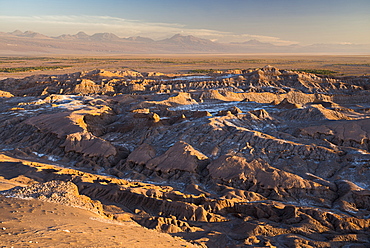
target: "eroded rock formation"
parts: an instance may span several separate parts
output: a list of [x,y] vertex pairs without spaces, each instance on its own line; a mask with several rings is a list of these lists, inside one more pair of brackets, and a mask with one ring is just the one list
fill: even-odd
[[[203,75],[169,75],[158,73],[142,73],[131,71],[106,71],[100,70],[53,76],[34,76],[22,79],[7,79],[0,81],[2,112],[0,116],[0,136],[3,152],[22,157],[31,157],[80,169],[107,173],[113,178],[103,183],[97,179],[91,181],[75,176],[71,178],[82,194],[106,203],[117,204],[134,214],[134,219],[144,226],[184,237],[189,240],[212,247],[340,247],[354,244],[365,247],[369,245],[370,187],[369,181],[370,145],[369,141],[370,77],[333,78],[282,70],[269,66],[254,70],[221,71]],[[53,175],[50,180],[59,178]]]

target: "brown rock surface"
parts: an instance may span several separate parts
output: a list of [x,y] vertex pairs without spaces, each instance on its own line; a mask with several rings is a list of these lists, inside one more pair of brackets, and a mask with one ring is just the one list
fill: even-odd
[[[2,190],[20,186],[25,188],[9,190],[14,195],[53,199],[69,199],[116,220],[133,220],[146,227],[171,234],[207,247],[320,247],[369,246],[370,186],[369,110],[370,106],[369,77],[325,77],[266,66],[255,70],[218,71],[204,75],[150,73],[98,70],[51,76],[36,75],[21,79],[5,79],[0,82],[0,90],[10,96],[0,98],[2,111],[0,115],[0,183]],[[59,201],[68,205],[68,201]]]
[[207,163],[208,157],[196,150],[184,141],[180,141],[175,144],[168,150],[162,155],[157,157],[150,160],[146,163],[147,167],[152,170],[161,171],[167,173],[173,170],[178,170],[185,171],[193,173],[196,173],[197,169],[203,164]]
[[5,91],[0,90],[0,97],[4,97],[8,98],[9,97],[13,97],[13,94],[10,93]]
[[370,136],[370,119],[363,119],[361,120],[357,120],[344,122],[328,123],[324,125],[320,126],[315,126],[309,127],[302,129],[302,133],[308,135],[313,136],[316,134],[324,136],[322,137],[330,138],[334,141],[338,142],[340,145],[347,142],[354,142],[360,145],[364,145],[365,151],[369,142]]

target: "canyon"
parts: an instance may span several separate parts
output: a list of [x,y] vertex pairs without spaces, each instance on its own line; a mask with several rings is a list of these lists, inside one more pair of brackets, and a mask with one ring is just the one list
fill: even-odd
[[245,69],[210,70],[199,73],[169,73],[155,71],[95,69],[64,74],[38,74],[15,78],[11,77],[0,80],[0,180],[6,186],[1,194],[9,197],[32,198],[86,209],[105,218],[116,221],[132,220],[144,227],[172,235],[202,247],[368,247],[370,243],[370,77],[321,75],[295,70],[281,69],[267,65],[261,68]]

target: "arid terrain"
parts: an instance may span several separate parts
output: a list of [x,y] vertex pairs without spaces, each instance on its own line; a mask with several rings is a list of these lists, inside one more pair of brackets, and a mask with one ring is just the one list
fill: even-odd
[[119,37],[113,33],[97,33],[89,35],[84,32],[79,32],[75,34],[64,34],[53,37],[32,31],[24,31],[16,30],[12,32],[0,32],[0,54],[7,56],[45,56],[59,54],[98,55],[102,56],[120,54],[142,54],[146,56],[150,54],[206,54],[210,55],[215,54],[300,54],[328,54],[335,55],[339,54],[360,55],[365,55],[370,53],[370,44],[361,44],[343,43],[300,45],[298,44],[290,45],[282,44],[278,45],[266,42],[261,42],[257,39],[245,40],[244,42],[222,43],[190,35],[186,35],[179,33],[164,39],[154,40],[148,37],[135,36],[129,37]]
[[166,55],[143,55],[91,56],[66,55],[62,56],[48,56],[38,57],[26,56],[0,57],[0,79],[10,78],[21,78],[33,75],[57,75],[98,69],[102,69],[111,71],[122,70],[133,70],[143,72],[156,72],[176,74],[191,73],[206,73],[212,70],[249,69],[260,68],[266,65],[270,65],[280,69],[293,70],[323,70],[327,75],[338,76],[358,76],[369,75],[370,71],[370,56],[336,56],[268,55],[229,55],[185,54],[181,55],[171,54]]
[[67,54],[92,55],[138,54],[148,55],[149,54],[206,54],[210,55],[215,54],[262,54],[328,54],[335,55],[339,54],[356,55],[366,55],[370,53],[370,44],[366,43],[338,43],[296,44],[275,44],[267,42],[262,42],[254,38],[262,38],[257,37],[239,42],[227,42],[225,43],[210,39],[206,39],[195,36],[178,33],[169,37],[155,40],[151,38],[139,36],[123,37],[119,37],[113,33],[95,33],[90,35],[83,32],[79,32],[75,34],[64,34],[56,36],[50,36],[40,33],[32,31],[24,31],[16,30],[12,32],[0,32],[0,54],[8,56],[42,56],[54,54]]
[[0,239],[2,247],[253,247],[370,247],[370,56],[255,56],[219,55],[157,56],[143,57],[131,55],[112,57],[2,57],[0,79]]

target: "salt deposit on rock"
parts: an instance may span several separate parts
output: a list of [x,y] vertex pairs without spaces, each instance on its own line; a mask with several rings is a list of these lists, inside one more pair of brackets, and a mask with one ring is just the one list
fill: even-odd
[[[209,73],[204,75],[168,75],[161,73],[143,73],[132,71],[112,71],[96,70],[56,76],[33,76],[22,79],[7,79],[0,81],[1,98],[0,141],[9,155],[40,160],[50,157],[58,157],[58,163],[78,169],[105,173],[106,176],[67,171],[27,170],[30,182],[50,181],[6,193],[15,196],[44,198],[70,204],[74,201],[97,210],[95,203],[86,197],[122,207],[141,225],[213,247],[273,246],[338,247],[356,244],[366,247],[369,243],[370,189],[369,107],[370,107],[369,77],[332,78],[274,68],[267,66],[260,69]],[[60,172],[74,183],[51,181],[60,178]],[[8,165],[21,170],[19,163]]]

